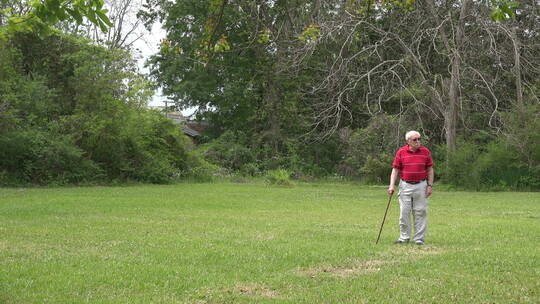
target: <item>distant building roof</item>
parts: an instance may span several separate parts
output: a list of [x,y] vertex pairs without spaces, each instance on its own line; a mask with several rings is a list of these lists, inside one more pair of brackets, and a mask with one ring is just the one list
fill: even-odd
[[[191,137],[196,137],[201,136],[204,126],[201,126],[200,123],[195,123],[188,121],[188,117],[184,116],[181,112],[175,111],[170,112],[166,113],[166,117],[170,119],[176,124],[181,124],[182,129],[185,134]],[[150,108],[156,109],[165,110],[165,107],[159,106],[154,106]]]
[[147,107],[148,109],[163,110],[167,107],[163,106],[158,106],[148,105]]
[[193,137],[197,137],[201,135],[201,133],[185,125],[184,124],[183,129],[184,133],[189,136]]
[[174,123],[179,124],[187,121],[187,118],[184,116],[183,116],[181,112],[179,112],[173,111],[175,112],[171,112],[167,113],[167,117],[173,120]]

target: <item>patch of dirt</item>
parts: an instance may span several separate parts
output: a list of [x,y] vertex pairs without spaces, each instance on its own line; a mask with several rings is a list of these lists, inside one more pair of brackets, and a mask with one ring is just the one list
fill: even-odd
[[303,269],[299,269],[298,272],[299,274],[311,277],[315,277],[323,274],[327,274],[338,277],[349,277],[357,275],[372,273],[376,272],[380,270],[382,265],[389,264],[390,262],[382,260],[368,260],[366,261],[354,260],[348,264],[350,265],[344,266],[340,266],[326,265],[320,266],[313,268]]
[[260,297],[274,299],[282,299],[283,297],[275,290],[267,286],[262,285],[258,284],[248,283],[250,284],[236,284],[235,291],[243,295],[251,297]]
[[260,233],[255,236],[256,241],[257,240],[262,241],[267,241],[275,239],[273,234],[264,233]]
[[432,246],[426,245],[422,246],[410,245],[396,245],[389,250],[381,254],[381,258],[385,260],[391,259],[392,260],[398,259],[404,261],[411,260],[415,260],[421,258],[432,255],[437,255],[446,253],[446,251],[437,248]]
[[380,271],[383,266],[393,264],[405,263],[433,255],[444,254],[446,251],[430,246],[412,246],[400,245],[392,247],[389,251],[381,253],[377,258],[369,260],[355,260],[349,261],[344,265],[322,265],[311,268],[301,268],[297,270],[297,273],[304,276],[315,277],[326,274],[332,276],[344,278],[354,276],[372,273]]

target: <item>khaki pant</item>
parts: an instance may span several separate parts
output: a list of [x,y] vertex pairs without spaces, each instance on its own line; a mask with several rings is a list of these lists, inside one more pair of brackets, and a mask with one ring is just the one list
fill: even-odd
[[403,241],[407,241],[410,239],[411,227],[411,212],[414,220],[414,233],[413,241],[424,240],[427,228],[427,218],[428,200],[425,195],[427,184],[426,180],[416,184],[410,184],[400,180],[399,187],[399,191],[398,196],[400,204],[400,235],[399,239]]

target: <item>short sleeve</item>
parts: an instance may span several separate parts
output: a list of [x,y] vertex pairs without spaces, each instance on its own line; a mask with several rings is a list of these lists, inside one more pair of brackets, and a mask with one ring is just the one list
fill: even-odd
[[432,167],[434,166],[434,162],[433,161],[432,156],[429,150],[426,147],[427,153],[426,164],[426,168]]
[[402,165],[401,160],[400,151],[398,150],[394,159],[393,164],[392,163],[393,168],[402,170]]

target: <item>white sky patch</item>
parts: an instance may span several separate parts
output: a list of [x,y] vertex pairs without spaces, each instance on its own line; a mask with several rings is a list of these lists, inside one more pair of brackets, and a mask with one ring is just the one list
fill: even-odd
[[[160,23],[155,23],[152,27],[151,31],[143,29],[144,32],[142,38],[138,40],[134,43],[135,56],[137,59],[137,63],[139,68],[143,73],[148,75],[150,71],[145,65],[146,62],[150,57],[158,52],[161,40],[165,37],[166,33],[162,28]],[[162,95],[160,87],[155,93],[152,99],[149,104],[149,106],[165,106],[166,97]]]
[[[148,75],[150,71],[145,65],[146,62],[150,57],[158,52],[161,41],[166,37],[166,33],[161,24],[156,22],[150,31],[144,30],[144,36],[133,44],[136,51],[137,62],[141,72]],[[166,106],[167,97],[162,94],[161,88],[158,88],[148,105],[154,107]],[[188,116],[194,113],[196,109],[194,107],[181,111],[184,116]]]

